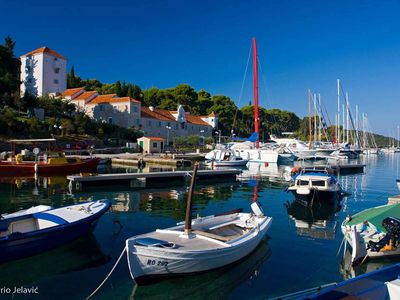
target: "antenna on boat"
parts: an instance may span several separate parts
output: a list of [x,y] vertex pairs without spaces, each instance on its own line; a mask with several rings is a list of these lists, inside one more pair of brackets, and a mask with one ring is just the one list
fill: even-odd
[[199,162],[196,161],[194,165],[189,191],[187,202],[186,212],[185,223],[185,235],[189,236],[192,230],[191,226],[192,220],[191,209],[192,211],[192,201],[195,185],[195,184]]

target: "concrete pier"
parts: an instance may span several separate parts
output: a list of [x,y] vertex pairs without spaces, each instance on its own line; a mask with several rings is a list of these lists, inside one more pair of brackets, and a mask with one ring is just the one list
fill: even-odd
[[[184,183],[186,179],[191,178],[192,171],[175,171],[171,172],[162,172],[140,173],[125,173],[103,174],[94,174],[96,175],[88,174],[66,176],[69,183],[69,188],[71,193],[74,190],[81,190],[85,186],[98,186],[108,184],[126,184],[132,187],[143,187],[149,184],[154,183],[171,182]],[[199,170],[197,174],[198,180],[236,180],[236,176],[241,173],[241,170],[235,169],[222,169],[220,170]]]

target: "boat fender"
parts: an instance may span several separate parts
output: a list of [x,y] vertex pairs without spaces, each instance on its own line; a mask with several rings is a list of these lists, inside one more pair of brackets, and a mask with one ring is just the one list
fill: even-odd
[[17,154],[15,157],[16,162],[17,164],[21,163],[23,159],[22,154]]

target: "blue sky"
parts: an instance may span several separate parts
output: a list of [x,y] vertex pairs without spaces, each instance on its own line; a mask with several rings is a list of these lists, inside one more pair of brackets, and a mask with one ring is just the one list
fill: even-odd
[[216,0],[188,1],[178,0],[138,1],[134,0],[118,1],[54,1],[0,0],[0,40],[8,34],[17,42],[15,54],[20,55],[45,45],[68,57],[68,68],[74,65],[76,74],[84,78],[96,78],[103,82],[111,83],[119,80],[135,83],[144,89],[154,86],[160,88],[173,87],[181,83],[187,83],[197,90],[204,89],[214,95],[221,94],[229,96],[240,106],[247,104],[252,98],[251,72],[246,77],[244,93],[239,104],[239,97],[252,37],[257,38],[261,68],[260,77],[260,104],[268,108],[277,108],[293,111],[301,117],[307,114],[307,88],[319,92],[332,120],[336,109],[336,79],[340,78],[354,108],[357,103],[361,112],[366,112],[373,131],[386,135],[397,135],[397,127],[400,123],[400,86],[399,82],[400,62],[400,1],[308,1]]

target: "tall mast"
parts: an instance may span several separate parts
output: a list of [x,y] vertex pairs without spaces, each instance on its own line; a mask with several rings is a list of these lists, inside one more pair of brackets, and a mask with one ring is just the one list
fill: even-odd
[[336,132],[337,144],[341,143],[340,142],[340,79],[337,79],[337,98],[338,102],[337,117]]
[[313,102],[314,100],[314,127],[313,125],[314,129],[314,145],[316,144],[317,138],[317,115],[316,110],[317,112],[316,103],[316,93],[314,93]]
[[346,134],[346,142],[348,145],[349,141],[349,126],[350,128],[349,123],[349,107],[348,94],[346,91],[346,131],[347,129]]
[[358,116],[358,105],[356,105],[356,113],[355,128],[356,126],[355,130],[356,138],[357,148],[360,148],[359,141],[358,143],[359,139],[359,131]]
[[309,149],[311,149],[312,145],[312,127],[311,110],[311,92],[312,91],[308,90],[308,103],[309,119]]
[[259,147],[259,126],[258,105],[258,73],[257,52],[256,39],[254,36],[252,41],[253,43],[253,73],[254,79],[253,77],[254,95],[254,117],[255,131],[257,135],[256,146],[257,150]]
[[343,128],[342,130],[343,134],[342,138],[342,142],[345,143],[345,106],[346,105],[342,104],[342,118],[343,116],[342,120]]
[[318,141],[321,142],[321,138],[322,124],[321,120],[322,116],[321,101],[321,96],[319,92],[318,94]]

